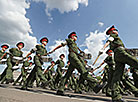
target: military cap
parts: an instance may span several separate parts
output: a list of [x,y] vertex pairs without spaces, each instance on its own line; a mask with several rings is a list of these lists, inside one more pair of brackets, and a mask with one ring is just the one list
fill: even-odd
[[46,41],[48,44],[48,38],[47,37],[43,37],[40,41],[42,43],[44,41]]
[[9,49],[8,48],[10,47],[6,44],[4,44],[0,47],[3,48]]
[[76,36],[77,38],[76,33],[77,32],[73,32],[69,34],[68,37],[69,38],[73,37],[71,36]]
[[109,35],[111,31],[115,30],[119,31],[113,26],[115,25],[111,26],[106,32],[106,35]]
[[51,63],[56,63],[53,61],[51,61]]
[[16,46],[21,45],[24,47],[24,43],[22,42],[18,42],[16,45]]
[[27,57],[31,59],[29,60],[32,60],[32,57],[30,56]]
[[112,50],[108,49],[106,52],[106,54],[114,52]]
[[31,61],[30,64],[33,64]]
[[63,55],[62,53],[59,57],[61,58],[61,56],[65,57],[64,53]]

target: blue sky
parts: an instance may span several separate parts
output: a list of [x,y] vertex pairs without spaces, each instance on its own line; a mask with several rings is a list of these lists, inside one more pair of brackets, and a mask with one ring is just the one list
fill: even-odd
[[[94,58],[90,61],[90,65],[94,61],[96,56],[98,52],[102,47],[106,40],[105,35],[105,30],[109,27],[114,24],[119,31],[119,35],[123,41],[127,48],[138,48],[138,44],[137,40],[138,36],[137,32],[138,26],[138,11],[137,13],[138,8],[137,3],[138,5],[138,0],[78,0],[69,0],[71,1],[65,0],[26,0],[30,2],[30,5],[23,0],[22,1],[16,0],[1,0],[0,3],[0,40],[0,44],[7,43],[11,46],[9,47],[14,47],[17,42],[21,41],[25,42],[25,49],[24,47],[25,55],[33,47],[38,43],[41,38],[45,36],[49,38],[49,42],[47,47],[48,51],[49,51],[63,41],[60,41],[66,39],[69,33],[73,31],[77,32],[78,36],[78,40],[77,42],[81,49],[92,54]],[[58,51],[51,56],[55,59],[58,59],[58,54],[62,53],[62,52],[66,54],[67,49],[63,49]],[[98,60],[103,62],[104,56]],[[67,2],[69,4],[64,4],[63,1]],[[103,24],[104,25],[99,25],[99,22]],[[45,11],[48,10],[48,13]],[[75,3],[72,1],[76,1]],[[49,19],[53,18],[53,20]]]
[[[47,36],[50,40],[50,41],[49,45],[53,44],[53,41],[59,39],[63,39],[67,38],[67,35],[72,31],[76,31],[78,34],[79,40],[78,38],[78,42],[80,45],[85,38],[85,34],[89,34],[89,32],[97,30],[102,31],[106,30],[105,29],[113,24],[119,29],[120,36],[127,47],[132,47],[130,48],[137,47],[138,45],[137,41],[138,35],[135,29],[138,29],[138,13],[137,11],[138,7],[137,5],[138,1],[136,0],[89,0],[88,5],[86,8],[84,5],[80,5],[77,11],[62,14],[56,9],[49,11],[51,14],[53,18],[53,20],[51,24],[48,23],[48,17],[45,13],[45,4],[41,2],[37,3],[35,2],[31,2],[31,6],[27,11],[27,15],[26,15],[30,20],[31,27],[34,34],[33,36],[37,37],[37,39],[41,38],[43,36]],[[99,28],[98,23],[99,22],[103,22],[104,26]]]

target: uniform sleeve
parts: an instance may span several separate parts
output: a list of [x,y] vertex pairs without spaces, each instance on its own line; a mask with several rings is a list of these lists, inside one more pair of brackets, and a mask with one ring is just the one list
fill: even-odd
[[15,48],[12,48],[8,51],[11,53],[13,53],[14,49]]
[[109,42],[113,42],[114,40],[114,38],[110,36],[108,39]]
[[59,64],[60,62],[58,59],[55,64]]
[[106,63],[108,62],[108,57],[105,57],[107,58],[103,61]]
[[65,42],[60,44],[63,46],[67,45],[67,42]]
[[36,47],[34,48],[29,52],[33,53],[36,52],[37,48]]

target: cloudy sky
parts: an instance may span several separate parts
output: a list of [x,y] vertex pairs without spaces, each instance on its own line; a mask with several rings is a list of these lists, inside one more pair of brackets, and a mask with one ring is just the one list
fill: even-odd
[[[120,36],[127,48],[138,48],[138,43],[137,41],[138,35],[136,30],[138,29],[138,11],[137,13],[138,8],[137,3],[138,5],[138,0],[0,0],[0,45],[4,43],[8,43],[11,47],[15,47],[15,44],[19,41],[25,42],[25,49],[24,47],[25,54],[38,43],[41,38],[45,36],[49,38],[49,42],[47,46],[48,51],[49,51],[62,42],[66,39],[69,33],[73,31],[77,32],[78,38],[77,45],[83,50],[92,54],[93,58],[89,62],[89,64],[92,64],[96,57],[99,51],[102,47],[105,42],[106,38],[105,32],[107,28],[114,24],[117,28],[119,30]],[[56,61],[57,58],[60,53],[68,54],[66,47],[57,51],[51,55]],[[102,55],[98,61],[102,61],[106,55]],[[101,62],[96,62],[99,63]]]

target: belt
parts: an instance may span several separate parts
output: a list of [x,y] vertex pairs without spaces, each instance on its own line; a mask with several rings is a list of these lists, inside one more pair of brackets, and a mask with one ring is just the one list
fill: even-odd
[[119,46],[115,48],[114,51],[115,51],[119,48],[123,49],[124,50],[126,49],[122,46]]

